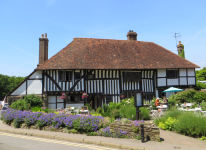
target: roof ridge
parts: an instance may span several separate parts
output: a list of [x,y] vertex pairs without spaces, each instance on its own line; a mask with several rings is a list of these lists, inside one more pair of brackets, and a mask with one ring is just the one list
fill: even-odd
[[97,38],[93,38],[79,37],[73,37],[74,40],[83,39],[87,39],[100,40],[108,40],[121,41],[135,42],[141,42],[152,43],[154,42],[143,41],[133,40],[129,40],[115,39],[105,39]]

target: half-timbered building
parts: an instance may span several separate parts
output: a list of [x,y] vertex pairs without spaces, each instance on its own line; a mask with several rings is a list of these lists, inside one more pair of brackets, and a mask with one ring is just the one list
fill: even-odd
[[[68,106],[80,107],[84,105],[85,102],[92,103],[93,108],[101,107],[104,103],[115,102],[120,102],[120,95],[122,94],[128,97],[133,96],[135,91],[140,91],[144,92],[144,100],[149,101],[154,97],[162,97],[162,91],[171,86],[182,88],[190,88],[196,86],[195,69],[200,67],[191,62],[152,42],[137,41],[137,32],[129,31],[127,34],[127,40],[100,39],[90,38],[74,38],[72,42],[56,54],[49,59],[48,58],[48,43],[49,41],[46,34],[39,38],[39,63],[36,69],[19,85],[11,92],[8,95],[9,103],[13,102],[12,98],[29,94],[37,94],[44,98],[45,104],[46,107],[55,109],[58,108],[64,108]],[[60,97],[63,92],[68,96],[67,100],[60,99]],[[88,94],[88,96],[85,101],[80,97],[84,92]],[[168,94],[164,96],[171,96]]]

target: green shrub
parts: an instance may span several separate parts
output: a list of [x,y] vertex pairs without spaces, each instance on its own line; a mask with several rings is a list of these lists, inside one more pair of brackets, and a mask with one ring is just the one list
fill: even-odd
[[176,106],[174,105],[187,102],[192,103],[201,103],[202,101],[206,101],[206,92],[193,90],[184,90],[186,91],[182,91],[175,94],[176,95],[171,95],[168,100],[169,105],[172,106]]
[[27,105],[25,101],[22,99],[23,100],[18,100],[12,103],[12,106],[11,104],[10,108],[18,110],[22,110],[22,111],[26,109],[27,109]]
[[35,106],[37,107],[32,107],[31,110],[33,112],[38,112],[42,110],[41,107]]
[[26,102],[29,106],[29,108],[34,107],[36,106],[41,107],[43,106],[43,102],[41,98],[40,98],[34,94],[30,95],[28,95],[24,96],[25,103]]
[[165,114],[165,116],[158,118],[157,118],[154,120],[155,124],[159,126],[160,128],[168,130],[173,130],[182,134],[190,136],[197,137],[206,136],[206,130],[205,126],[206,122],[206,117],[202,116],[198,116],[192,112],[186,112],[175,109],[169,109]]
[[202,110],[202,111],[206,111],[206,102],[202,102],[201,104],[200,102],[200,106]]
[[[141,111],[140,114],[140,120],[144,119],[145,120],[149,120],[150,118],[150,114],[149,116],[150,112],[148,109],[147,109],[143,107],[140,107],[139,110]],[[135,109],[136,109],[136,108],[135,107]]]
[[193,88],[196,90],[206,89],[206,84],[201,82],[197,82],[196,87]]
[[137,119],[136,118],[136,108],[134,106],[127,105],[123,106],[120,110],[120,114],[121,118],[125,118],[133,120]]
[[206,122],[206,118],[202,116],[197,116],[195,115],[191,112],[184,112],[179,116],[178,121],[175,125],[174,127],[176,131],[182,134],[191,136],[196,137],[196,136],[200,137],[202,136],[206,136],[206,127],[205,129]]
[[24,99],[18,100],[16,102],[12,103],[11,108],[14,109],[23,110],[21,111],[25,110],[28,110],[32,108],[33,107],[42,107],[43,103],[41,99],[37,96],[33,94],[32,95],[28,95],[24,96]]

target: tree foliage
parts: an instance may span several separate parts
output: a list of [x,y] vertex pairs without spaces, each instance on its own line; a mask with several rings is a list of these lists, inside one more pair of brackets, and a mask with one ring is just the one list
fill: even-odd
[[206,81],[206,67],[202,67],[204,68],[200,70],[196,70],[196,77],[197,83],[196,81],[197,85],[195,88],[195,90],[206,89],[206,84],[205,83],[197,82],[200,81]]
[[27,77],[19,77],[11,76],[11,77],[9,76],[0,74],[0,100],[1,100],[11,91],[20,83]]
[[202,67],[204,68],[200,70],[196,70],[196,79],[200,81],[205,81],[206,79],[206,67]]
[[179,53],[178,51],[180,57],[185,58],[184,45],[182,43],[182,50],[181,54],[179,49]]

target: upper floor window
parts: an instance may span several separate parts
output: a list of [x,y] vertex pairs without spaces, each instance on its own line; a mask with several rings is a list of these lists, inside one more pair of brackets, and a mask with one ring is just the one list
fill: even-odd
[[179,78],[179,71],[177,70],[167,70],[167,78]]
[[72,81],[72,71],[59,71],[59,81]]
[[80,72],[75,72],[75,80],[78,79],[80,79]]

